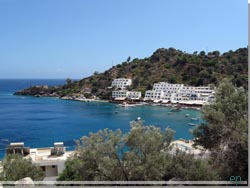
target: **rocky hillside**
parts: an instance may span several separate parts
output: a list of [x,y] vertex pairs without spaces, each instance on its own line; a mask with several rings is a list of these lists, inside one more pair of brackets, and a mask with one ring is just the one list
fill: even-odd
[[54,87],[41,87],[35,86],[15,93],[15,94],[28,95],[59,96],[59,97],[68,96],[79,96],[81,93],[87,97],[91,97],[93,95],[100,97],[102,99],[109,99],[112,90],[107,88],[110,86],[113,79],[123,77],[132,79],[132,86],[128,89],[139,90],[143,93],[147,90],[152,88],[153,83],[162,81],[172,83],[182,83],[195,86],[213,84],[217,84],[223,77],[231,77],[234,83],[238,86],[242,86],[247,89],[248,81],[248,52],[247,48],[241,48],[235,51],[230,51],[222,54],[218,51],[209,52],[207,54],[203,51],[190,54],[171,48],[167,49],[161,48],[156,50],[151,57],[142,59],[134,59],[131,61],[127,61],[117,65],[102,73],[96,73],[91,76],[78,81],[72,82],[69,78],[66,85]]

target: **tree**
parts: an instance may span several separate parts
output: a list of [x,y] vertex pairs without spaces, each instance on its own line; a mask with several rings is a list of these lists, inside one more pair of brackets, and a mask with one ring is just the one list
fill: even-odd
[[199,56],[205,56],[206,54],[206,52],[205,51],[201,51],[199,54]]
[[206,121],[193,132],[193,133],[196,138],[195,143],[203,146],[208,149],[212,150],[212,157],[214,162],[214,166],[220,170],[220,175],[224,180],[234,175],[239,176],[245,180],[247,180],[248,170],[248,132],[247,124],[248,126],[247,113],[248,104],[247,101],[247,95],[244,89],[235,87],[230,80],[224,79],[217,88],[216,93],[216,98],[215,102],[210,105],[204,107],[203,112],[203,119]]
[[108,181],[149,180],[161,180],[164,175],[165,169],[168,164],[167,161],[169,154],[167,153],[168,147],[173,138],[174,132],[169,129],[162,133],[160,129],[153,126],[143,126],[143,122],[139,121],[131,123],[131,131],[124,136],[120,130],[113,131],[107,129],[98,131],[97,133],[90,133],[89,137],[82,137],[82,139],[77,142],[77,149],[78,153],[71,159],[67,160],[63,173],[59,176],[58,180],[76,180],[80,181],[85,180]]
[[66,81],[67,85],[70,85],[72,82],[73,81],[69,78],[67,78]]
[[128,64],[129,63],[131,59],[130,55],[127,59]]
[[30,177],[31,179],[36,181],[41,180],[45,177],[45,175],[41,168],[32,164],[31,160],[26,159],[24,158],[20,155],[16,154],[17,155],[12,154],[10,155],[8,155],[4,158],[2,163],[3,167],[3,171],[0,175],[0,179],[4,181],[16,181],[26,177]]
[[94,71],[93,75],[98,75],[100,73],[98,71]]
[[127,146],[129,150],[125,155],[125,163],[128,170],[128,174],[129,180],[135,181],[158,180],[162,180],[165,170],[169,163],[168,163],[170,156],[167,152],[170,144],[173,139],[174,133],[171,129],[167,129],[163,132],[158,128],[154,126],[143,126],[143,121],[136,121],[131,124],[131,131],[126,135],[124,139]]
[[171,148],[170,144],[174,136],[174,132],[168,128],[163,131],[154,126],[144,126],[143,121],[139,120],[131,123],[131,131],[124,135],[122,133],[119,129],[115,131],[107,129],[98,131],[97,133],[92,133],[87,137],[82,137],[77,143],[77,152],[74,157],[66,161],[64,171],[59,176],[58,180],[63,181],[71,180],[80,181],[157,181],[164,180],[166,181],[175,179],[184,181],[211,180],[219,180],[220,177],[217,170],[212,167],[210,159],[197,159],[192,155],[178,150],[174,153],[169,152]]
[[164,178],[166,180],[172,179],[182,181],[214,181],[219,180],[219,175],[215,168],[214,170],[211,165],[211,161],[208,159],[199,159],[194,158],[194,155],[190,154],[188,154],[179,150],[177,150],[177,152],[171,158],[171,160],[167,169],[166,170]]
[[126,174],[123,168],[122,158],[118,155],[122,152],[124,142],[123,144],[121,137],[122,135],[120,130],[114,131],[106,129],[105,130],[101,130],[96,133],[90,133],[89,137],[82,137],[77,143],[77,149],[79,153],[73,158],[69,160],[65,163],[65,169],[60,176],[58,180],[77,180],[82,181],[86,180],[90,181],[94,180],[98,181],[107,180],[111,181],[114,180],[126,180]]

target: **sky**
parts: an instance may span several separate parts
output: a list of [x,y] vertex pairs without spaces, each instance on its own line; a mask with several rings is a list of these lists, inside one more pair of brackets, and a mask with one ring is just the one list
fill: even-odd
[[247,47],[248,35],[248,2],[244,0],[141,0],[0,0],[0,78],[67,78],[78,79],[92,75],[95,71],[102,72],[126,60],[129,56],[133,59],[149,57],[159,48],[174,48],[191,53],[195,51],[211,51],[218,50],[222,53],[231,50]]

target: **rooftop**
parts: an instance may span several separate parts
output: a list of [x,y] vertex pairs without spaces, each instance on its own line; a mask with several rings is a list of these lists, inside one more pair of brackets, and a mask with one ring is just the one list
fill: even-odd
[[185,140],[179,139],[181,140],[176,140],[171,143],[172,148],[171,153],[175,153],[177,149],[184,152],[191,154],[194,154],[195,157],[202,157],[206,158],[209,154],[209,151],[204,149],[202,146],[197,146],[195,147],[193,146],[194,142],[190,140]]
[[6,150],[7,154],[16,153],[18,153],[22,155],[26,158],[31,158],[32,162],[38,163],[45,162],[52,162],[52,161],[56,162],[61,161],[65,161],[66,159],[74,154],[74,151],[66,151],[66,147],[65,147],[63,142],[56,142],[54,143],[54,147],[38,148],[36,148],[24,147],[24,143],[22,142],[18,143],[10,143],[9,147]]
[[52,155],[51,152],[54,148],[53,147],[50,147],[46,148],[34,148],[30,149],[30,154],[24,157],[27,158],[31,158],[32,160],[32,162],[39,163],[43,162],[60,161],[64,161],[71,156],[73,156],[74,152],[75,151],[65,151],[63,154],[59,155]]

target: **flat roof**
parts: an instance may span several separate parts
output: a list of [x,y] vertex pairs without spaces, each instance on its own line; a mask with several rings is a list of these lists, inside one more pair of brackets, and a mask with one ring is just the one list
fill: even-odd
[[24,146],[24,142],[17,142],[13,143],[10,143],[10,146],[20,146],[18,147],[23,146]]
[[57,145],[64,145],[64,143],[62,142],[54,142],[54,146]]

